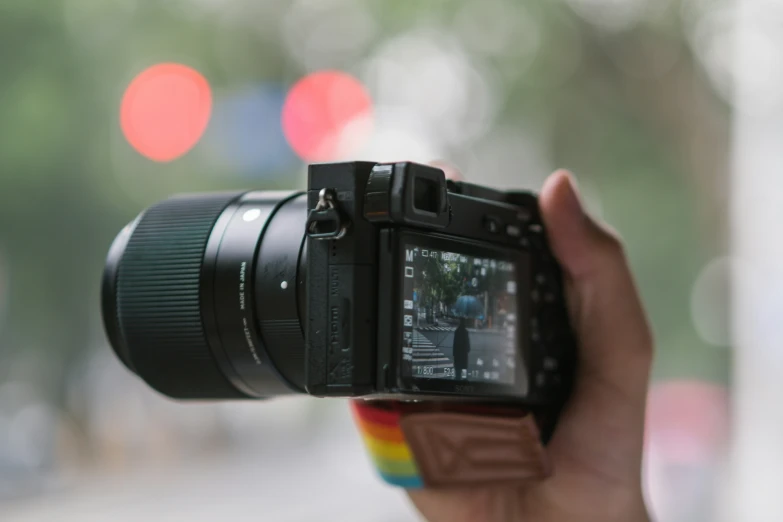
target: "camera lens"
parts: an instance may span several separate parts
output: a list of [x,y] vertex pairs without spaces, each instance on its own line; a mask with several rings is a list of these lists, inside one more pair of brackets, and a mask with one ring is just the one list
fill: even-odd
[[304,392],[305,371],[303,322],[305,309],[305,249],[306,195],[302,193],[252,192],[184,195],[151,206],[120,232],[110,248],[103,277],[102,302],[104,324],[112,347],[125,365],[159,392],[177,399],[226,399],[257,398]]

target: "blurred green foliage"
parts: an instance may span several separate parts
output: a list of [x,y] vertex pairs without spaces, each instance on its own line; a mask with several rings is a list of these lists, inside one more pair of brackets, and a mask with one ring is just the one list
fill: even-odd
[[[10,273],[8,317],[0,325],[0,380],[11,378],[11,362],[21,354],[37,351],[54,370],[34,384],[59,403],[68,369],[77,356],[102,341],[99,311],[99,285],[104,255],[116,232],[146,205],[175,192],[248,186],[249,182],[222,170],[197,147],[183,158],[161,165],[139,156],[122,138],[117,117],[123,90],[138,71],[160,61],[178,61],[198,68],[216,89],[267,80],[290,84],[305,72],[287,56],[277,22],[259,19],[280,17],[289,4],[283,0],[268,2],[166,2],[67,0],[0,0],[0,249]],[[665,13],[626,32],[607,32],[580,19],[563,2],[519,2],[537,22],[541,45],[531,66],[522,73],[515,71],[516,50],[486,60],[506,86],[498,125],[530,127],[544,138],[550,163],[570,168],[598,192],[603,217],[622,233],[654,324],[659,348],[656,369],[657,377],[700,377],[722,381],[727,378],[728,352],[705,345],[696,334],[690,316],[690,289],[701,266],[724,251],[723,200],[729,111],[713,94],[690,51],[673,1]],[[373,45],[412,27],[429,24],[449,28],[458,8],[470,0],[424,2],[373,0],[367,3],[380,28]],[[257,189],[302,186],[304,168],[292,173],[269,173],[253,182]],[[674,53],[675,63],[661,74],[651,74],[660,53]],[[618,56],[637,73],[618,65]],[[573,74],[562,73],[575,60]]]

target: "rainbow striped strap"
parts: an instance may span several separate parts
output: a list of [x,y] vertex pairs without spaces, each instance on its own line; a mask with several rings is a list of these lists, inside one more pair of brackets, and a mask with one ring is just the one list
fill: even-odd
[[389,484],[407,489],[467,486],[501,482],[516,482],[545,479],[552,471],[535,422],[531,416],[519,411],[478,409],[469,406],[450,411],[424,410],[391,402],[375,402],[355,400],[351,402],[355,419],[369,454],[381,477]]
[[423,488],[424,484],[410,448],[400,427],[400,420],[402,416],[401,412],[374,407],[364,401],[351,401],[355,420],[371,458],[383,480],[394,486],[410,489]]

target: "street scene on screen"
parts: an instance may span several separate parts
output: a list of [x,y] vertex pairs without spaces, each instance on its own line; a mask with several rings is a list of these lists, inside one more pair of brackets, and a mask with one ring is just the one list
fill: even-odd
[[516,276],[514,263],[492,258],[478,257],[410,245],[405,251],[403,317],[403,371],[412,377],[513,384],[516,366],[520,364],[516,355]]

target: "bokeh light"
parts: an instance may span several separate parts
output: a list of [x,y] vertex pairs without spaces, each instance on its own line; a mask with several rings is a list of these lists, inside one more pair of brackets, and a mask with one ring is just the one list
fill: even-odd
[[120,122],[123,133],[130,144],[141,154],[155,161],[165,162],[173,160],[188,152],[201,138],[209,121],[212,103],[211,91],[207,80],[197,71],[184,65],[173,63],[161,63],[148,68],[135,77],[125,92],[121,105]]
[[282,87],[274,83],[264,83],[229,92],[215,92],[213,113],[209,127],[203,139],[205,148],[216,162],[220,175],[242,175],[255,178],[262,178],[288,170],[296,162],[296,158],[289,147],[283,134],[280,122],[280,118],[285,97],[285,93]]
[[725,453],[729,432],[729,392],[725,386],[699,381],[684,380],[663,382],[653,385],[648,399],[645,458],[645,494],[655,519],[676,522],[689,522],[693,520],[714,520],[712,516],[694,517],[695,513],[708,514],[713,512],[714,501],[713,496],[717,483],[722,457]]
[[[690,26],[687,36],[694,54],[705,71],[717,93],[729,102],[732,98],[736,73],[735,66],[735,46],[737,35],[736,27],[737,23],[736,10],[733,6],[723,5],[716,3],[712,5],[690,5],[683,13],[686,23]],[[758,57],[753,56],[754,60],[764,60],[764,54]]]
[[653,385],[648,400],[646,444],[654,448],[664,461],[669,463],[686,464],[711,460],[727,439],[729,425],[728,410],[729,395],[725,386],[699,381],[682,380],[664,382]]
[[[430,30],[417,30],[393,38],[380,47],[368,61],[363,75],[375,96],[377,106],[388,114],[404,114],[406,119],[412,116],[419,120],[418,125],[437,146],[450,146],[458,148],[485,134],[493,122],[498,108],[497,100],[500,95],[492,70],[480,67],[480,59],[472,60],[458,40],[452,35]],[[396,122],[386,119],[385,124],[397,127]]]
[[282,28],[279,32],[290,56],[307,71],[315,71],[330,68],[338,69],[351,66],[361,60],[372,43],[378,32],[378,22],[372,15],[368,3],[360,0],[297,0],[286,2],[289,8],[282,19]]
[[411,108],[404,108],[380,106],[374,112],[374,130],[371,137],[363,147],[356,153],[359,159],[382,162],[411,161],[426,163],[437,157],[443,157],[445,153],[438,139],[423,122],[421,115]]
[[737,51],[735,66],[737,75],[743,79],[737,87],[737,110],[747,111],[751,114],[764,116],[773,111],[778,114],[783,106],[783,62],[780,51],[783,46],[783,7],[780,2],[749,2],[745,8],[739,10],[737,16],[739,28],[736,35]]
[[694,325],[699,336],[707,343],[718,346],[728,346],[730,342],[730,288],[732,264],[730,258],[718,258],[707,264],[700,272],[693,286],[691,296],[691,313]]
[[369,135],[372,127],[372,101],[365,87],[354,77],[341,71],[327,70],[310,74],[299,80],[289,91],[282,110],[282,125],[285,136],[293,150],[305,161],[315,162],[334,160],[348,155],[360,148]]
[[0,442],[0,461],[13,463],[18,470],[30,470],[51,464],[51,440],[54,435],[54,418],[56,414],[42,398],[40,390],[34,384],[27,382],[23,378],[8,381],[0,386]]
[[[555,168],[548,159],[548,150],[543,138],[536,132],[519,124],[499,126],[493,131],[474,143],[469,149],[456,152],[453,156],[469,179],[498,188],[511,190],[520,188],[535,189],[540,188],[545,178]],[[508,172],[514,172],[513,176],[509,176]]]

